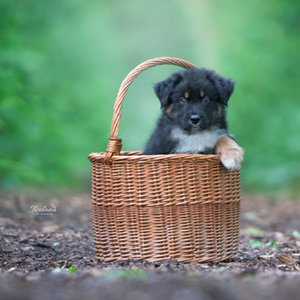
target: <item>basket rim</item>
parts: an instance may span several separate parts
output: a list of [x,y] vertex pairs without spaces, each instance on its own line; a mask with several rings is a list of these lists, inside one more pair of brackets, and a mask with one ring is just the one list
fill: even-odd
[[[141,155],[142,151],[121,151],[120,155],[114,155],[111,159],[112,161],[131,160],[139,160],[148,161],[155,160],[153,161],[164,160],[184,159],[201,160],[208,160],[212,161],[213,160],[220,161],[220,154],[169,154],[147,155]],[[106,153],[107,152],[94,152],[90,154],[89,154],[88,158],[91,162],[98,161],[103,161],[105,157]]]

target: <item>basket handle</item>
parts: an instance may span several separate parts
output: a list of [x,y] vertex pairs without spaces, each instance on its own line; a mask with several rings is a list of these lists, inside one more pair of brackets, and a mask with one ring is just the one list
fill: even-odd
[[104,160],[104,163],[109,164],[111,159],[113,155],[119,155],[122,147],[122,140],[117,137],[119,129],[121,116],[121,112],[124,99],[127,91],[129,87],[135,78],[142,72],[152,67],[160,65],[175,65],[187,69],[194,68],[198,68],[191,63],[181,59],[177,58],[165,57],[160,57],[162,58],[157,58],[146,61],[140,64],[129,73],[123,81],[119,89],[117,97],[115,102],[113,115],[111,127],[111,131],[109,140]]

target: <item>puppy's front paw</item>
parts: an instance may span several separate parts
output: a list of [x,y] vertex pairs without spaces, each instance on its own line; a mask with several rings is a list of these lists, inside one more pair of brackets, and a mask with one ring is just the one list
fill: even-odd
[[232,149],[227,149],[221,153],[221,158],[220,158],[222,163],[227,169],[234,170],[239,170],[241,167],[243,160],[243,151],[240,149],[230,148]]
[[232,170],[236,170],[240,169],[243,162],[243,157],[244,153],[242,148],[231,138],[227,136],[222,136],[217,140],[216,147],[216,152],[217,154],[221,154],[221,158],[220,158],[223,165],[228,169]]

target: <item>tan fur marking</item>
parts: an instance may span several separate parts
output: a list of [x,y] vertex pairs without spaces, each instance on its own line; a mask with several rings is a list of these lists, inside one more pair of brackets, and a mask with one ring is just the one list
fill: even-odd
[[222,117],[224,114],[224,109],[221,104],[218,104],[218,108],[217,110],[213,112],[213,116],[215,120],[222,118]]
[[224,109],[223,105],[219,104],[218,105],[218,116],[221,117],[224,113]]
[[216,152],[217,154],[221,154],[221,160],[224,166],[229,169],[239,169],[241,166],[243,162],[243,158],[244,152],[243,150],[234,140],[227,136],[221,136],[217,141],[215,146]]
[[166,112],[169,116],[171,114],[173,106],[173,104],[171,104],[166,108]]
[[187,100],[189,97],[189,93],[187,92],[185,92],[184,96]]
[[175,119],[177,118],[178,114],[172,111],[173,107],[173,104],[170,104],[165,110],[165,112],[170,118]]
[[204,97],[205,94],[203,90],[201,90],[200,95],[202,97]]

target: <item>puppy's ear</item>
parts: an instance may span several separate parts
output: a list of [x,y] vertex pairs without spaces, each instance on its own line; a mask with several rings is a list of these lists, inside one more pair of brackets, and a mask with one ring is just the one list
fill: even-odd
[[154,86],[154,90],[156,94],[159,99],[161,104],[161,108],[167,107],[171,102],[170,96],[171,96],[173,88],[181,81],[183,77],[182,76],[180,73],[175,73],[170,76],[170,77],[163,81],[158,83]]
[[219,93],[221,102],[226,106],[228,105],[228,101],[230,97],[233,92],[234,88],[234,83],[231,79],[227,79],[220,77],[216,80],[216,86]]

